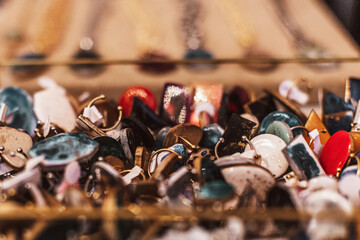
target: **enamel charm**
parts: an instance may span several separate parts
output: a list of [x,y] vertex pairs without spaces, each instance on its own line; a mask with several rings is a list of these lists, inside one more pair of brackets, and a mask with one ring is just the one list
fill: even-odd
[[284,153],[288,161],[290,166],[300,180],[308,180],[314,177],[321,175],[326,175],[316,156],[309,146],[308,144],[302,135],[300,135],[291,142],[287,147],[283,149],[283,153]]

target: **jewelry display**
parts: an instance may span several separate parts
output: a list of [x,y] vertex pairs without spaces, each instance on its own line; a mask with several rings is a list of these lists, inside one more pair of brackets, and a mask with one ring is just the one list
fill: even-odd
[[[162,52],[160,48],[159,30],[152,20],[152,16],[148,13],[146,8],[142,5],[140,0],[126,0],[122,2],[129,17],[133,22],[135,26],[135,39],[136,45],[140,60],[159,60],[163,61],[165,60],[169,60],[169,56]],[[172,63],[164,63],[160,64],[154,63],[145,63],[140,65],[140,70],[144,72],[156,74],[164,74],[172,71],[176,69],[176,65]]]
[[[181,28],[183,35],[184,40],[187,51],[184,56],[184,59],[213,59],[212,53],[204,49],[204,33],[201,28],[201,22],[202,8],[200,0],[187,0],[183,1],[181,0],[182,8]],[[217,65],[209,64],[187,64],[186,67],[193,70],[207,70],[212,69]]]
[[[13,25],[18,26],[29,15],[42,22],[29,21],[20,26],[20,31],[36,34],[29,41],[9,51],[23,52],[30,46],[32,53],[24,57],[31,60],[0,59],[0,239],[145,239],[202,239],[312,239],[359,239],[360,235],[360,130],[360,79],[351,67],[360,64],[360,58],[349,54],[355,52],[345,38],[330,43],[331,50],[342,55],[335,58],[286,57],[291,49],[275,24],[269,21],[263,29],[254,28],[267,21],[270,14],[262,4],[282,5],[285,18],[300,36],[297,44],[305,46],[308,41],[287,8],[295,6],[298,16],[314,15],[314,23],[321,19],[318,1],[304,0],[298,6],[296,1],[269,3],[258,0],[218,0],[214,2],[203,0],[132,0],[112,1],[90,0],[84,1],[52,0],[41,6],[40,2]],[[316,72],[297,63],[323,66],[345,61],[352,62],[335,72]],[[304,31],[320,30],[326,32],[327,25],[320,22],[312,29],[304,23]],[[345,72],[353,74],[341,83],[335,82]],[[2,69],[9,66],[19,70],[17,75]],[[0,26],[7,18],[0,7]],[[48,67],[45,75],[37,76],[44,67]],[[74,19],[70,28],[65,27],[67,20]],[[68,19],[70,8],[75,10],[73,17]],[[21,74],[32,73],[22,82]],[[272,57],[262,51],[262,47],[271,52]],[[337,36],[329,30],[328,38]],[[66,41],[59,43],[66,32]],[[176,53],[177,58],[171,58],[170,53]],[[4,48],[0,48],[0,54],[6,53]],[[25,11],[27,3],[19,12]]]
[[[88,14],[87,20],[85,24],[83,36],[79,42],[79,48],[77,52],[73,56],[74,59],[92,59],[97,60],[101,59],[100,54],[96,52],[95,45],[96,34],[96,30],[98,26],[98,23],[103,12],[107,5],[108,1],[96,0],[90,0],[90,10]],[[104,69],[104,65],[88,64],[90,65],[84,64],[77,65],[72,65],[71,69],[80,76],[87,77],[94,76],[101,73]]]
[[5,31],[4,36],[4,43],[6,47],[5,57],[8,58],[13,58],[16,53],[16,52],[20,46],[24,43],[26,38],[25,33],[28,23],[27,19],[29,18],[29,12],[30,14],[32,8],[35,4],[35,0],[30,3],[30,1],[22,0],[20,4],[19,3],[20,8],[16,12],[14,20]]
[[[67,0],[52,0],[43,14],[40,19],[36,30],[30,40],[30,47],[31,53],[24,54],[17,58],[23,60],[32,59],[36,60],[43,59],[50,55],[53,50],[58,46],[61,40],[63,35],[63,31],[68,18],[67,17],[68,12],[71,1]],[[27,75],[34,75],[45,69],[38,66],[30,66],[13,66],[12,69],[13,72],[22,76]]]
[[[255,32],[244,12],[240,7],[240,5],[234,0],[216,0],[217,5],[220,9],[222,15],[226,21],[230,28],[233,36],[236,40],[238,44],[246,50],[244,57],[248,59],[265,58],[272,58],[265,50],[259,48],[256,44],[256,37]],[[243,66],[249,70],[259,72],[267,72],[275,70],[277,67],[277,63],[255,63],[253,64],[248,64]]]
[[[323,58],[330,58],[334,56],[330,51],[319,44],[307,38],[306,33],[304,33],[300,26],[292,16],[286,0],[272,0],[275,10],[276,14],[282,25],[286,31],[289,38],[291,38],[291,41],[297,51],[297,56],[299,57],[312,59]],[[320,64],[307,64],[305,65],[317,70],[324,70],[336,69],[339,65],[336,63],[324,63]]]

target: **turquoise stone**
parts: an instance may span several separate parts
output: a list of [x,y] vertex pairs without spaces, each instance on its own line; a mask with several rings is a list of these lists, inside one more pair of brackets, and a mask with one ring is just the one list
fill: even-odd
[[[213,55],[207,51],[202,49],[195,49],[193,50],[191,49],[184,55],[184,59],[192,60],[195,59],[212,59],[213,57]],[[212,69],[216,67],[216,65],[212,64],[202,64],[198,63],[200,64],[189,64],[185,65],[190,69],[197,70],[208,70]]]
[[184,158],[186,157],[186,149],[184,145],[182,144],[176,144],[171,147],[169,148],[175,151],[177,153]]
[[7,112],[7,116],[11,114],[13,115],[10,123],[8,123],[8,126],[18,129],[22,129],[28,133],[28,134],[32,135],[36,126],[36,120],[35,115],[33,111],[33,105],[32,100],[29,94],[23,90],[19,88],[12,87],[8,87],[0,90],[0,103],[4,103],[8,106]]
[[206,183],[205,185],[201,187],[199,194],[199,198],[204,199],[219,199],[228,197],[234,194],[234,189],[232,185],[224,181],[214,181],[212,182]]
[[219,139],[222,135],[224,131],[218,124],[212,124],[208,126],[207,126],[202,129],[203,131],[203,135],[199,145],[203,148],[205,148],[214,149],[216,144],[219,140]]
[[45,160],[45,166],[50,167],[61,167],[69,162],[74,160],[83,161],[91,159],[98,149],[100,145],[95,141],[91,139],[83,133],[64,133],[48,138],[36,143],[28,152],[31,157],[37,157],[44,154]]
[[266,133],[275,135],[279,137],[287,144],[289,144],[293,138],[293,135],[291,130],[289,126],[284,122],[279,121],[275,121],[271,123],[266,130]]
[[[297,116],[289,112],[281,111],[276,111],[269,114],[265,117],[261,123],[261,125],[259,133],[260,134],[266,133],[266,131],[269,125],[275,121],[279,121],[284,122],[291,128],[297,126],[302,126],[301,122]],[[299,129],[297,129],[293,131],[294,137],[298,136],[303,134],[303,130]]]

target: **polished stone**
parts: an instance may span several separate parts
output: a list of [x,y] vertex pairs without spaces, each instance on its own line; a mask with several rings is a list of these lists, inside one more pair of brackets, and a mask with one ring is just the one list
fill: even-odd
[[165,137],[171,128],[169,127],[165,127],[161,129],[156,136],[155,141],[155,149],[153,150],[157,150],[163,147],[163,142],[164,144]]
[[351,139],[349,133],[345,131],[339,131],[332,135],[323,148],[320,157],[321,164],[328,175],[336,175],[338,169],[342,169],[346,162],[350,153],[351,147]]
[[266,133],[275,135],[279,137],[287,144],[288,144],[292,141],[293,137],[293,134],[289,126],[289,125],[284,122],[280,121],[273,121],[268,127],[266,130]]
[[8,126],[19,129],[22,129],[28,133],[32,135],[36,126],[36,119],[33,110],[33,103],[30,95],[22,89],[13,87],[8,87],[0,90],[0,103],[5,103],[7,106],[7,117],[11,121],[7,122]]
[[37,157],[44,154],[45,159],[44,164],[46,167],[53,168],[61,168],[70,162],[76,160],[81,162],[90,160],[99,148],[99,144],[82,133],[64,133],[46,139],[36,143],[34,145],[29,151],[29,155],[32,157]]
[[214,149],[216,144],[219,140],[219,138],[223,135],[224,131],[218,124],[212,124],[203,128],[203,136],[201,140],[199,145],[204,148]]
[[[275,121],[281,121],[286,123],[291,128],[297,126],[302,126],[301,122],[297,116],[289,112],[280,111],[276,111],[269,114],[265,117],[261,123],[261,128],[260,126],[259,134],[265,133],[269,125]],[[296,129],[292,131],[295,137],[303,134],[303,130],[299,129]]]
[[[267,169],[273,174],[275,178],[282,176],[288,168],[289,165],[282,151],[282,149],[286,147],[286,143],[279,137],[271,134],[261,134],[250,140],[256,150],[256,153],[261,156],[261,166]],[[250,148],[248,144],[245,151],[250,151]]]

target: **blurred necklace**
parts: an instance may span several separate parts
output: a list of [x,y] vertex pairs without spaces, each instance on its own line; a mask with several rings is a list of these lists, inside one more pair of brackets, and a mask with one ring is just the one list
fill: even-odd
[[[142,3],[138,0],[124,0],[123,5],[130,18],[131,18],[135,26],[135,36],[136,46],[140,56],[139,58],[142,60],[168,60],[169,58],[167,55],[160,51],[159,46],[159,30],[153,22],[151,17],[146,10]],[[166,63],[164,64],[153,63],[149,64],[140,64],[140,70],[145,72],[159,74],[167,73],[173,70],[175,70],[176,66],[175,64]]]
[[[67,20],[67,15],[70,4],[70,0],[50,0],[46,10],[40,18],[37,24],[37,27],[34,34],[30,40],[30,45],[31,53],[24,54],[17,58],[22,60],[31,59],[42,59],[49,55],[59,44],[63,35],[65,24]],[[37,66],[38,67],[27,65],[29,66],[13,66],[12,71],[22,76],[25,74],[33,74],[38,73],[39,70],[43,70],[43,67]]]
[[[184,56],[184,59],[212,59],[213,55],[208,51],[204,49],[204,33],[200,27],[201,19],[202,8],[201,4],[199,0],[182,0],[178,1],[182,4],[182,13],[181,23],[184,40],[187,50]],[[213,64],[186,64],[187,68],[193,70],[207,70],[212,69],[217,66]]]
[[[256,46],[256,37],[253,29],[251,25],[248,21],[246,16],[241,10],[240,5],[234,0],[215,0],[221,11],[224,18],[227,22],[230,28],[232,34],[234,38],[240,46],[246,49],[245,58],[269,58],[272,56]],[[250,64],[242,65],[246,68],[253,71],[262,72],[266,72],[271,71],[276,69],[277,64],[271,63],[253,63],[255,64]]]
[[[333,55],[327,50],[318,44],[308,39],[298,24],[295,20],[291,15],[287,4],[287,0],[272,0],[276,13],[282,25],[287,33],[287,37],[291,40],[294,46],[297,51],[297,57],[304,58],[324,58],[333,57]],[[334,69],[338,67],[338,63],[319,63],[317,64],[306,64],[306,66],[310,67],[316,70],[325,70]]]

